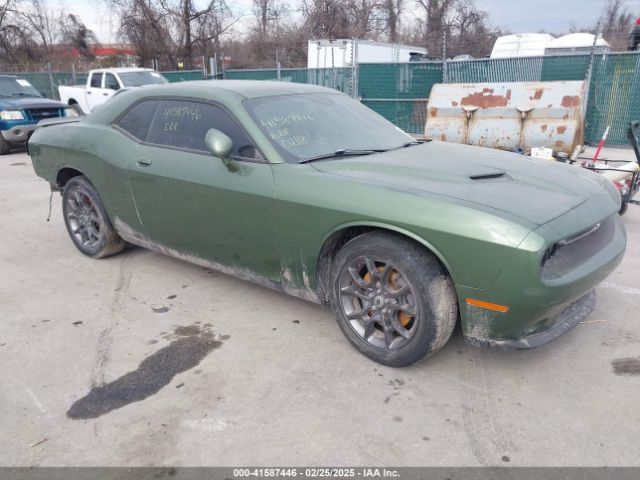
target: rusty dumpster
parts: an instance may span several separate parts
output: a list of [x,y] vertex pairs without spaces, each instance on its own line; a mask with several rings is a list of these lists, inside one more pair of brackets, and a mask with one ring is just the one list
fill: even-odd
[[578,81],[548,82],[475,83],[469,84],[437,84],[433,86],[428,102],[425,135],[427,139],[438,140],[510,150],[520,149],[527,153],[531,147],[546,147],[558,152],[572,153],[574,147],[583,143],[583,113],[585,94],[585,82]]

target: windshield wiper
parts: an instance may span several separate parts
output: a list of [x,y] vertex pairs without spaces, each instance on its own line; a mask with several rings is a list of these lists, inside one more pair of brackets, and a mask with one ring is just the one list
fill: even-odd
[[410,146],[419,145],[425,143],[425,141],[415,140],[411,141],[410,141],[403,144],[399,147],[397,148],[405,148]]
[[351,156],[368,155],[383,152],[387,150],[377,149],[360,150],[354,149],[339,149],[332,153],[323,154],[319,155],[306,159],[301,160],[299,163],[306,163],[318,160],[326,159],[343,156]]

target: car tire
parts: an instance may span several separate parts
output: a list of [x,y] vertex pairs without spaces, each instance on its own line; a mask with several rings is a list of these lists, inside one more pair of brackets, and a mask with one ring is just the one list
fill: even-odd
[[449,339],[454,329],[458,316],[458,304],[452,280],[437,258],[422,246],[402,236],[386,232],[374,231],[355,237],[344,245],[335,256],[331,271],[331,293],[330,302],[342,332],[358,351],[378,363],[396,367],[407,366],[436,353]]
[[71,239],[80,252],[92,258],[102,258],[119,253],[125,248],[126,244],[116,232],[108,216],[98,193],[89,180],[83,175],[72,177],[63,188],[63,214],[67,230]]
[[0,155],[6,155],[10,153],[11,147],[10,143],[4,139],[4,138],[0,133]]
[[70,104],[69,102],[69,107],[73,108],[79,116],[83,116],[84,114],[83,110],[82,109],[79,104],[75,102],[71,102]]

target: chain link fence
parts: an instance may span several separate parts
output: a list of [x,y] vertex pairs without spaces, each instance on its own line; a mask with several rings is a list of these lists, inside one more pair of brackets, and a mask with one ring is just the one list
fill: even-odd
[[[590,77],[585,122],[585,141],[590,144],[597,143],[606,127],[610,126],[608,142],[612,144],[627,144],[626,131],[630,121],[640,119],[640,52],[585,55],[572,55],[455,61],[438,61],[392,64],[360,64],[345,68],[308,69],[304,68],[282,68],[251,70],[227,70],[223,72],[224,79],[275,80],[320,85],[336,89],[359,100],[407,132],[420,135],[424,132],[427,102],[432,86],[437,83],[457,83],[585,80]],[[44,96],[58,98],[58,85],[84,84],[88,75],[72,72],[48,72],[10,73],[27,78]],[[161,72],[171,82],[207,79],[203,70]]]
[[364,104],[393,122],[402,129],[408,132],[416,134],[423,134],[428,96],[433,85],[443,81],[443,71],[441,62],[426,62],[424,63],[387,64],[360,64],[359,69],[359,97]]
[[246,70],[226,70],[224,78],[245,79],[276,80],[315,84],[335,88],[356,98],[406,131],[418,135],[423,133],[426,120],[426,106],[432,86],[437,83],[457,83],[586,80],[589,76],[589,64],[593,61],[585,121],[585,141],[590,144],[597,143],[606,127],[610,126],[608,142],[612,144],[627,144],[626,132],[629,122],[640,118],[640,52],[585,55],[572,55],[455,61],[439,61],[396,64],[361,64],[355,67],[318,70],[296,69]]
[[329,87],[340,91],[350,96],[354,96],[355,89],[354,84],[354,68],[334,68],[318,69],[296,68],[284,68],[280,69],[228,70],[224,72],[224,79],[263,80],[277,80],[298,83],[304,83]]
[[588,98],[585,126],[585,137],[589,143],[597,143],[608,125],[610,127],[607,143],[616,144],[622,144],[627,143],[627,131],[630,120],[640,120],[640,53],[618,53],[606,55],[596,55],[594,59]]

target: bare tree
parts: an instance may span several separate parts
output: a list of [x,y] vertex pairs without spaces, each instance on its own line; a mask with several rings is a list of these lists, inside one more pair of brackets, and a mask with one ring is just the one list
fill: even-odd
[[30,0],[29,3],[20,5],[20,8],[15,8],[14,13],[16,19],[21,25],[23,32],[27,33],[41,51],[42,55],[49,63],[52,59],[54,45],[59,38],[59,20],[53,11],[49,8],[40,0]]
[[[67,61],[62,53],[61,46],[69,46],[80,49],[83,54],[90,52],[89,42],[97,43],[95,36],[76,16],[66,16],[63,10],[55,10],[48,6],[45,0],[4,0],[0,5],[0,59],[6,62],[25,63],[33,61],[38,63],[42,69],[45,65],[51,65],[54,61],[59,65],[63,65]],[[80,44],[80,38],[84,39],[84,45]]]
[[399,41],[399,21],[403,8],[404,4],[403,0],[384,0],[383,8],[386,14],[386,27],[388,34],[388,38],[390,42],[395,43]]
[[475,6],[474,0],[417,0],[424,10],[425,18],[421,29],[423,41],[431,55],[438,58],[442,56],[444,47],[447,58],[460,54],[469,54],[475,56],[483,56],[489,53],[498,33],[489,26],[487,12]]
[[14,7],[18,4],[17,0],[4,0],[0,2],[0,57],[6,61],[16,61],[15,53],[13,47],[15,44],[24,40],[24,34],[12,17],[12,12],[14,11]]
[[347,5],[345,0],[302,0],[302,10],[305,20],[305,26],[311,38],[327,38],[331,39],[351,37],[352,27]]
[[253,0],[254,11],[255,11],[258,21],[259,27],[259,31],[262,38],[266,38],[267,34],[268,23],[270,18],[270,9],[272,8],[273,0]]
[[210,9],[203,11],[192,20],[196,22],[195,35],[193,38],[193,46],[198,48],[197,53],[206,57],[212,52],[219,50],[220,46],[221,37],[230,31],[237,20],[233,18],[230,11],[224,1],[210,2]]
[[385,22],[383,6],[383,0],[347,0],[345,3],[345,8],[350,18],[350,36],[363,39],[370,38],[377,38],[379,34],[383,32],[385,28]]
[[49,11],[40,3],[35,4],[38,10],[33,9],[34,5],[18,0],[5,0],[0,3],[0,59],[11,62],[17,62],[42,59],[44,53],[45,59],[49,59],[53,42],[53,36]]
[[451,57],[462,54],[467,54],[476,57],[481,57],[487,55],[490,51],[498,35],[496,31],[491,29],[488,25],[488,14],[486,11],[476,8],[472,0],[457,0],[454,11],[449,23],[449,29],[447,32],[450,36],[447,47],[447,56]]
[[424,41],[429,52],[435,56],[439,56],[443,50],[443,46],[444,36],[447,35],[448,21],[454,5],[455,0],[417,0],[418,4],[422,6],[425,12],[425,36]]
[[194,0],[178,0],[174,2],[167,0],[160,0],[162,11],[168,15],[172,23],[172,29],[176,37],[174,39],[179,56],[183,61],[186,68],[191,68],[196,54],[202,55],[212,41],[214,45],[218,43],[221,36],[229,30],[235,22],[227,5],[224,0],[212,0],[203,8],[198,8]]
[[176,53],[171,34],[170,22],[168,20],[168,14],[162,10],[161,6],[153,0],[110,0],[110,5],[116,8],[120,15],[120,26],[117,34],[121,39],[128,42],[135,50],[141,64],[148,66],[153,59],[167,64],[175,65]]
[[628,9],[624,0],[608,0],[599,19],[604,39],[608,42],[613,50],[625,50],[627,43],[627,36],[632,24],[634,17]]
[[60,19],[62,41],[67,45],[78,50],[81,56],[86,59],[91,60],[96,57],[92,54],[91,45],[98,45],[99,43],[94,32],[86,27],[80,18],[73,14],[65,15],[63,13]]

